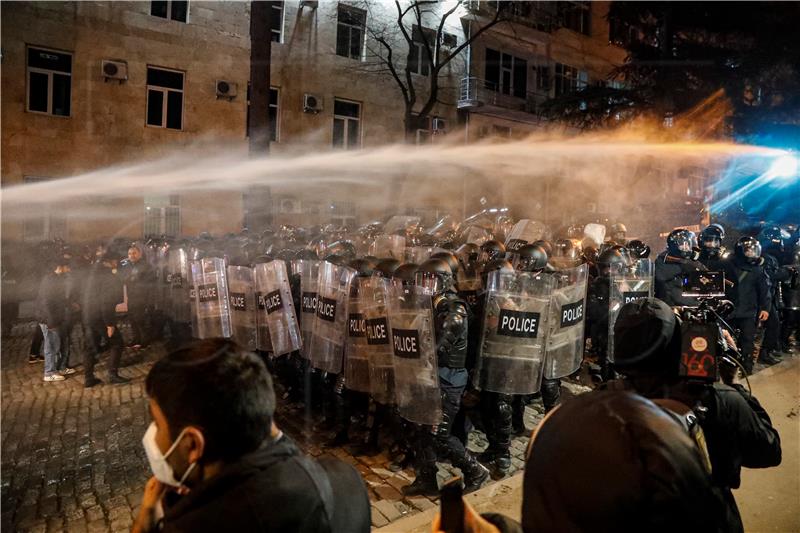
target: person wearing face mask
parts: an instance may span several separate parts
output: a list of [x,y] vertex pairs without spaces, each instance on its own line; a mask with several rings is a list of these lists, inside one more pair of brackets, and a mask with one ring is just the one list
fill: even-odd
[[143,438],[143,444],[153,475],[146,485],[139,514],[132,529],[133,533],[190,531],[195,532],[235,531],[240,532],[283,531],[290,532],[368,532],[370,527],[370,511],[368,495],[361,477],[353,467],[334,459],[317,461],[304,455],[292,440],[277,428],[273,420],[276,401],[271,378],[263,361],[225,338],[200,341],[171,353],[154,364],[146,379],[149,408],[153,420]]

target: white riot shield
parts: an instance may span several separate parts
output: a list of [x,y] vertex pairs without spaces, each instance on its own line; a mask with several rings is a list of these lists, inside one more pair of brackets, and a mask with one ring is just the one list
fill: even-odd
[[483,390],[506,394],[532,394],[539,390],[543,373],[550,314],[549,307],[555,281],[548,275],[523,272],[510,272],[496,271],[489,274],[483,325],[482,338],[476,372],[478,386]]
[[608,360],[614,362],[614,327],[616,319],[623,305],[632,301],[653,296],[653,263],[648,259],[641,259],[634,263],[632,267],[611,273],[609,297],[609,312],[608,323],[609,327],[608,340]]
[[274,355],[278,356],[300,350],[302,346],[302,338],[293,301],[286,265],[284,261],[276,260],[268,263],[256,264],[255,269],[255,283],[257,296],[262,304],[258,312],[259,327],[266,326],[271,345],[267,351],[271,351]]
[[390,258],[402,260],[404,256],[405,244],[405,237],[397,235],[378,235],[369,248],[369,255],[380,258]]
[[196,292],[195,297],[197,324],[197,337],[201,339],[216,338],[230,338],[232,334],[225,265],[222,258],[205,258],[192,262],[192,272],[193,284]]
[[578,370],[583,359],[586,298],[588,274],[588,266],[584,264],[573,268],[559,271],[553,274],[555,285],[550,308],[550,330],[547,340],[547,344],[544,373],[544,378],[553,379],[567,376]]
[[318,275],[319,273],[320,261],[316,260],[296,260],[292,262],[292,271],[298,274],[300,278],[300,285],[301,301],[299,321],[301,330],[302,344],[301,355],[306,359],[310,359],[309,351],[315,318],[317,303]]
[[546,238],[547,234],[547,227],[541,222],[528,219],[522,219],[515,224],[511,232],[508,236],[505,243],[507,253],[515,253],[521,248],[526,245]]
[[370,393],[375,401],[384,404],[394,404],[394,374],[393,353],[390,338],[390,331],[388,319],[389,285],[387,279],[377,276],[368,278],[362,278],[360,282],[361,299],[366,329],[366,340],[368,348],[368,358]]
[[254,352],[257,348],[256,297],[255,294],[253,268],[241,266],[227,266],[228,282],[228,296],[230,307],[232,338],[243,347]]
[[339,374],[342,370],[342,364],[345,341],[347,333],[347,308],[351,282],[356,273],[353,269],[323,261],[319,267],[319,276],[317,294],[317,308],[314,320],[309,350],[312,367],[334,374]]
[[347,333],[345,349],[344,369],[345,385],[348,389],[366,393],[370,393],[369,370],[370,344],[368,344],[366,320],[364,309],[365,286],[370,278],[362,277],[354,277],[350,287],[350,295],[348,300],[347,319]]
[[389,301],[389,320],[393,353],[396,402],[400,416],[411,422],[427,425],[436,425],[441,422],[442,412],[431,296],[418,286],[404,290],[402,281],[394,280],[391,284],[391,295]]
[[174,248],[169,250],[167,269],[167,278],[170,288],[168,315],[173,321],[180,323],[190,323],[194,316],[191,303],[194,298],[194,294],[191,294],[193,285],[191,278],[191,274],[188,254],[185,249]]

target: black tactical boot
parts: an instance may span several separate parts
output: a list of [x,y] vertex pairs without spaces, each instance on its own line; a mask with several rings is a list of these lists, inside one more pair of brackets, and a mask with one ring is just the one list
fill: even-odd
[[770,366],[776,364],[780,362],[780,360],[776,359],[771,353],[767,352],[759,355],[757,362],[764,365]]
[[490,473],[488,469],[479,463],[472,457],[470,463],[466,468],[462,468],[462,472],[464,476],[464,494],[469,493],[478,489],[489,477]]
[[511,468],[511,459],[510,452],[506,450],[506,451],[499,453],[496,458],[494,464],[495,470],[499,473],[503,475],[507,474]]
[[426,496],[436,496],[439,494],[439,490],[435,471],[430,471],[426,470],[419,473],[412,484],[402,487],[403,496],[410,497],[423,495]]

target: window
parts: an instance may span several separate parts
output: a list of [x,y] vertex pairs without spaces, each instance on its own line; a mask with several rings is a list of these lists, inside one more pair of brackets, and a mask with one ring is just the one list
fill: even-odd
[[431,68],[431,63],[426,46],[426,40],[432,54],[435,49],[435,34],[432,30],[421,28],[416,25],[412,29],[412,41],[409,53],[408,62],[409,70],[417,75],[429,76]]
[[551,77],[551,72],[550,65],[544,62],[535,67],[536,73],[536,90],[543,93],[549,93],[552,84]]
[[345,57],[353,59],[361,60],[362,56],[362,49],[364,41],[366,13],[363,11],[340,5],[338,9],[337,39],[336,46],[336,54]]
[[161,68],[147,67],[147,125],[162,128],[181,130],[183,125],[183,95],[184,73],[179,71],[161,69]]
[[279,88],[270,88],[269,103],[268,108],[270,135],[270,141],[277,142],[278,140],[279,110]]
[[588,85],[588,73],[567,65],[556,63],[555,68],[555,96],[559,96],[580,90]]
[[573,1],[569,2],[559,2],[561,23],[566,28],[589,36],[591,31],[590,24],[591,2],[587,1]]
[[144,238],[161,237],[159,236],[176,237],[180,235],[180,216],[179,195],[165,195],[161,196],[144,196],[144,210],[143,233]]
[[57,116],[70,116],[71,106],[71,84],[72,54],[30,47],[27,50],[27,75],[28,79],[27,98],[27,111]]
[[[270,142],[278,142],[279,123],[280,119],[279,110],[279,88],[271,87],[270,91],[268,107],[270,135]],[[249,136],[250,126],[251,86],[248,81],[247,92],[246,130],[246,136]]]
[[336,99],[335,98],[334,103],[333,135],[333,147],[337,148],[352,149],[361,147],[360,129],[360,105],[359,103]]
[[[49,205],[46,205],[38,209],[36,213],[25,217],[23,224],[23,241],[34,241],[51,240],[57,238],[66,239],[66,220],[64,216],[57,214],[53,214]],[[35,183],[49,180],[50,178],[25,176],[23,179],[25,183]],[[60,213],[62,210],[53,210],[53,212]]]
[[284,1],[274,1],[270,3],[272,8],[270,23],[271,35],[272,42],[281,43],[282,41],[283,16],[284,12]]
[[158,17],[186,23],[187,20],[188,8],[188,1],[184,0],[153,0],[151,2],[150,15]]
[[527,61],[486,47],[485,68],[485,84],[487,89],[520,98],[526,98],[527,92]]

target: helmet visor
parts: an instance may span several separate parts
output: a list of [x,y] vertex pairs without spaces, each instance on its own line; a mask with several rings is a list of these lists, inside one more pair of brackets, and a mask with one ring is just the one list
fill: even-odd
[[442,283],[439,277],[435,274],[428,272],[417,272],[415,275],[415,284],[423,289],[426,294],[434,294],[438,292],[442,289]]

